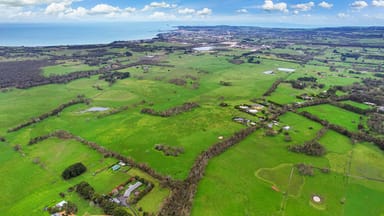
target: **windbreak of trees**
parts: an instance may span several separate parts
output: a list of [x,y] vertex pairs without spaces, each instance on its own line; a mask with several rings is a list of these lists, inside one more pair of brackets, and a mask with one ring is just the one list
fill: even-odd
[[195,108],[199,107],[199,104],[194,102],[187,102],[180,106],[177,106],[164,111],[156,111],[153,109],[149,108],[145,108],[141,110],[141,113],[146,114],[152,115],[156,116],[167,117],[173,116],[181,113],[189,111]]
[[221,154],[234,145],[238,143],[247,137],[262,126],[257,126],[255,127],[249,127],[238,132],[231,136],[229,139],[219,142],[212,146],[207,150],[201,153],[196,159],[192,167],[186,180],[182,182],[174,182],[173,189],[171,195],[167,198],[162,207],[159,213],[160,216],[165,216],[176,215],[174,216],[190,215],[193,200],[197,189],[197,185],[204,176],[205,170],[209,160],[214,157]]
[[19,130],[23,128],[39,122],[51,116],[57,115],[66,108],[77,104],[83,103],[88,104],[90,103],[90,99],[83,97],[85,96],[79,95],[77,98],[70,101],[66,103],[62,104],[58,107],[46,113],[41,114],[40,116],[31,118],[29,121],[22,123],[14,127],[7,130],[7,132],[14,132]]
[[279,79],[275,81],[272,85],[263,95],[264,96],[270,96],[277,88],[283,81],[283,79]]

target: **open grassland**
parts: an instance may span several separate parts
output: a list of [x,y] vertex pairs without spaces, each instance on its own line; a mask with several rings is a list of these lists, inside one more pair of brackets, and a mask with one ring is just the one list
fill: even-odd
[[[300,111],[306,111],[320,118],[328,121],[333,124],[339,125],[351,131],[357,131],[358,129],[358,125],[360,121],[360,115],[340,108],[328,104],[324,104],[324,105],[313,106],[300,109]],[[364,122],[364,117],[363,120],[363,124]]]
[[62,75],[80,71],[87,71],[99,69],[99,67],[95,66],[89,66],[80,62],[63,62],[63,63],[51,66],[49,66],[42,68],[42,74],[47,77],[57,75]]
[[[133,176],[140,176],[154,183],[155,187],[146,198],[139,202],[136,206],[141,206],[145,211],[152,212],[156,212],[162,201],[168,194],[167,189],[160,188],[159,183],[152,178],[138,170],[132,169],[127,172],[117,171],[113,172],[109,167],[117,162],[115,159],[105,158],[97,152],[90,149],[82,144],[69,140],[65,141],[53,138],[36,144],[32,146],[23,146],[20,154],[10,150],[3,152],[4,156],[8,154],[11,156],[1,168],[3,173],[8,173],[1,179],[3,187],[7,188],[5,192],[7,199],[1,200],[4,204],[12,205],[11,209],[5,208],[3,212],[5,212],[9,215],[23,215],[23,212],[29,212],[28,215],[42,215],[45,207],[54,205],[62,200],[70,200],[78,204],[79,214],[82,215],[86,213],[93,214],[100,214],[102,210],[91,206],[74,192],[70,193],[66,190],[83,180],[87,181],[94,187],[97,192],[104,194],[108,193],[117,186]],[[76,178],[66,181],[61,178],[61,174],[64,169],[70,165],[77,162],[82,162],[87,168],[87,172]],[[59,196],[60,191],[66,194],[65,199]],[[14,175],[17,175],[18,183],[15,183]],[[25,163],[29,166],[21,166],[20,163]]]

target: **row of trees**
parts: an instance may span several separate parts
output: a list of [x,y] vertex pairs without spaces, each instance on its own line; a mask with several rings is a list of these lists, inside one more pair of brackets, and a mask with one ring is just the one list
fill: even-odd
[[238,143],[247,137],[255,131],[261,127],[259,126],[255,127],[249,127],[238,132],[233,135],[228,139],[220,142],[212,146],[207,150],[201,153],[196,159],[192,167],[186,180],[182,182],[174,182],[173,189],[171,195],[167,198],[162,207],[159,213],[160,216],[168,216],[173,215],[177,216],[190,215],[192,204],[197,188],[198,184],[204,175],[207,164],[210,159],[221,154],[234,145]]
[[148,114],[156,116],[166,117],[170,117],[181,113],[189,111],[195,108],[199,107],[199,104],[194,102],[187,102],[180,106],[177,106],[164,111],[156,111],[153,109],[149,108],[145,108],[141,110],[141,113]]
[[283,79],[279,79],[275,81],[272,85],[263,95],[264,96],[270,96],[277,88],[283,81]]
[[66,108],[81,103],[88,104],[90,103],[90,99],[83,97],[85,96],[79,95],[77,98],[70,101],[66,103],[62,104],[58,107],[46,113],[44,113],[37,117],[32,118],[28,121],[18,125],[14,127],[7,130],[8,132],[12,132],[17,131],[23,128],[39,122],[51,116],[57,115]]

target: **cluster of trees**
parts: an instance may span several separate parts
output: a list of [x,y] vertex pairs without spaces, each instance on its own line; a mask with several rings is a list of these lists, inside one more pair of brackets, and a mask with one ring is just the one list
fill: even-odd
[[353,85],[351,88],[351,100],[358,102],[370,102],[374,103],[378,105],[384,105],[384,79],[376,79],[368,78],[363,80],[364,85],[358,84]]
[[0,137],[0,142],[6,142],[6,138],[1,136]]
[[372,113],[369,117],[367,121],[368,127],[372,130],[378,133],[383,134],[384,134],[384,116],[380,114],[376,113]]
[[307,155],[314,156],[322,156],[326,153],[326,149],[320,144],[316,141],[309,141],[302,145],[294,145],[288,146],[288,149],[293,152],[299,153],[303,153]]
[[248,63],[260,64],[262,62],[258,59],[260,59],[260,56],[254,57],[256,56],[249,56],[247,60]]
[[82,103],[88,104],[90,103],[90,99],[86,98],[82,95],[79,95],[77,98],[70,101],[64,104],[62,104],[58,107],[49,112],[39,115],[41,116],[35,117],[33,118],[28,121],[14,127],[7,130],[8,132],[12,132],[17,131],[23,128],[31,125],[41,121],[51,116],[58,115],[61,111],[70,106]]
[[184,149],[183,147],[171,146],[166,145],[162,144],[156,144],[154,148],[158,151],[162,151],[166,156],[172,156],[176,157],[184,153]]
[[188,83],[187,82],[185,79],[177,78],[172,78],[174,79],[170,79],[169,82],[169,83],[174,84],[180,86],[184,86]]
[[78,184],[75,187],[76,192],[80,195],[83,199],[91,201],[95,204],[102,208],[105,214],[117,216],[131,216],[131,214],[127,212],[124,208],[119,206],[119,205],[112,201],[111,201],[109,196],[99,195],[101,194],[96,193],[94,188],[88,183],[84,181],[83,181]]
[[301,175],[308,176],[313,176],[314,174],[314,169],[312,165],[308,165],[303,163],[300,163],[295,165],[298,170],[298,171]]
[[67,180],[78,176],[85,172],[86,172],[87,168],[86,169],[85,165],[80,162],[78,162],[68,167],[63,171],[61,177],[62,175],[63,179]]
[[219,81],[220,85],[225,86],[232,86],[232,83],[227,81],[220,81],[220,83]]
[[130,73],[128,72],[106,72],[99,76],[100,81],[101,80],[105,80],[105,81],[110,83],[110,85],[114,84],[118,79],[125,79],[130,77]]
[[311,82],[317,82],[317,78],[316,78],[312,76],[310,77],[301,77],[297,78],[298,81]]
[[212,146],[207,150],[201,153],[196,159],[192,167],[186,180],[182,182],[174,182],[171,195],[167,198],[162,207],[159,213],[160,216],[179,215],[190,215],[193,199],[197,190],[197,186],[200,181],[204,175],[205,171],[207,165],[209,160],[214,157],[221,154],[234,145],[238,143],[247,137],[255,131],[261,127],[257,126],[255,127],[249,127],[242,130],[238,132],[233,135],[228,139],[217,143]]
[[145,108],[141,110],[141,113],[146,114],[152,115],[156,116],[167,117],[173,116],[181,113],[189,111],[195,108],[199,107],[199,104],[194,102],[187,102],[183,104],[184,105],[174,107],[164,111],[156,111],[153,109],[149,108]]
[[279,79],[275,81],[272,85],[263,95],[264,96],[270,96],[277,88],[283,81],[283,79]]

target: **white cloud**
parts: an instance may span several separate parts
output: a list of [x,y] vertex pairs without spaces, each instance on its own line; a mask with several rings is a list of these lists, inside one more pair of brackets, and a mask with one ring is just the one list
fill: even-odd
[[356,1],[352,3],[351,6],[352,7],[358,9],[362,9],[368,6],[368,3],[364,1]]
[[336,15],[340,18],[345,18],[349,17],[349,15],[344,13],[339,13]]
[[248,10],[246,9],[239,9],[235,11],[238,13],[248,13]]
[[373,0],[372,3],[373,6],[378,7],[384,7],[384,0]]
[[67,12],[66,16],[74,18],[82,17],[87,15],[88,11],[88,10],[82,7],[79,7],[75,9],[71,9],[71,10]]
[[184,9],[179,9],[178,12],[180,14],[185,14],[183,15],[188,14],[193,14],[197,11],[195,9],[187,8],[182,8]]
[[69,9],[70,3],[66,2],[63,2],[59,3],[52,3],[47,6],[45,10],[45,14],[58,14],[64,12]]
[[99,4],[90,9],[89,13],[92,14],[108,14],[112,13],[121,12],[121,9],[117,7],[112,6],[107,4]]
[[175,4],[170,4],[163,1],[164,2],[153,2],[148,5],[145,5],[143,9],[141,10],[146,11],[156,8],[175,8],[178,6]]
[[277,3],[275,3],[271,0],[265,0],[263,5],[260,7],[264,10],[269,11],[278,10],[276,11],[288,12],[287,5],[285,2]]
[[171,14],[170,14],[163,12],[155,11],[157,12],[152,13],[149,17],[149,18],[157,20],[168,20],[175,19],[176,17],[175,15]]
[[123,10],[126,12],[131,13],[136,12],[137,9],[133,7],[128,7]]
[[290,6],[298,11],[308,11],[312,9],[315,5],[315,3],[313,2],[309,2],[307,3],[297,4],[292,6]]
[[207,16],[212,14],[212,10],[208,8],[203,8],[203,9],[196,12],[197,15],[202,16]]
[[79,0],[0,0],[0,5],[12,7],[16,7],[31,6],[42,5],[46,4],[47,5],[53,3],[63,3],[70,4],[75,1],[81,1]]
[[329,2],[322,1],[322,2],[317,5],[323,8],[329,9],[333,7],[333,4],[331,3],[327,3]]

